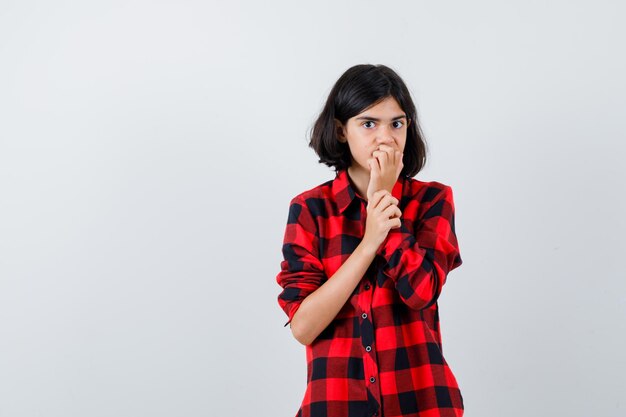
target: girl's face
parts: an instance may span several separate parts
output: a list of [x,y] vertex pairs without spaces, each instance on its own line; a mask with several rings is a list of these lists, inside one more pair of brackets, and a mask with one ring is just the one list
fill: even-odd
[[388,97],[365,110],[359,114],[347,120],[346,124],[342,125],[339,121],[335,119],[339,141],[348,144],[350,150],[352,162],[351,170],[364,170],[369,173],[368,159],[373,157],[372,153],[383,143],[403,153],[406,141],[407,129],[409,122],[405,113],[393,97]]

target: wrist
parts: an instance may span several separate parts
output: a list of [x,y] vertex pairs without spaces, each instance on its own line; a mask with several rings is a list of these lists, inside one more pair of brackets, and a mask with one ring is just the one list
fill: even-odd
[[361,252],[363,255],[372,257],[372,258],[376,255],[378,248],[378,247],[374,245],[370,242],[366,240],[362,240],[359,244],[355,250]]

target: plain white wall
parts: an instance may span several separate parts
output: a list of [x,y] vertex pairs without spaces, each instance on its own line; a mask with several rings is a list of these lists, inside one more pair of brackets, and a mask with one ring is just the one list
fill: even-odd
[[626,93],[624,4],[616,1],[341,2],[67,1],[2,1],[0,12],[0,416],[293,416],[303,398],[306,374],[305,348],[292,338],[276,299],[281,289],[276,283],[289,198],[335,176],[307,146],[306,135],[336,79],[350,66],[361,63],[385,64],[395,69],[411,88],[429,145],[429,165],[415,178],[449,183],[455,193],[457,233],[464,265],[451,273],[440,301],[444,353],[463,389],[467,417],[528,416],[616,417],[626,415],[626,282],[624,278]]

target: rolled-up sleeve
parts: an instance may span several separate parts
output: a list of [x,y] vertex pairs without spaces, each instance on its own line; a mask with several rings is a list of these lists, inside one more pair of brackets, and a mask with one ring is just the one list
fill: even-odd
[[447,279],[448,273],[462,264],[455,228],[455,210],[452,189],[446,185],[443,190],[436,195],[420,219],[417,219],[415,233],[411,233],[403,222],[401,228],[391,229],[386,239],[376,253],[384,258],[384,266],[379,273],[384,274],[393,280],[396,288],[402,300],[410,307],[418,310],[426,308],[436,302]]
[[283,327],[289,324],[302,301],[310,294],[320,287],[326,278],[323,265],[319,258],[319,235],[316,223],[304,199],[296,197],[290,203],[288,218],[282,248],[283,260],[281,264],[281,270],[276,277],[276,282],[284,289],[278,296],[278,303],[289,318]]

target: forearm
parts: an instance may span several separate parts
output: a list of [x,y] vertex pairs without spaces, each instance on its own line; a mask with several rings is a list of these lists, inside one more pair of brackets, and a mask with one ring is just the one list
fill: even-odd
[[391,230],[388,235],[386,240],[377,253],[381,255],[385,261],[381,269],[382,273],[392,279],[401,299],[410,307],[416,310],[427,308],[436,302],[446,281],[448,273],[457,267],[462,263],[454,226],[454,205],[452,192],[450,187],[445,187],[433,200],[422,216],[415,230],[407,228],[407,224],[403,223],[400,228]]
[[304,345],[312,343],[315,339],[331,322],[345,304],[371,264],[376,254],[376,249],[362,241],[354,251],[334,274],[316,290],[310,294],[302,301],[291,322],[291,329],[295,338]]

